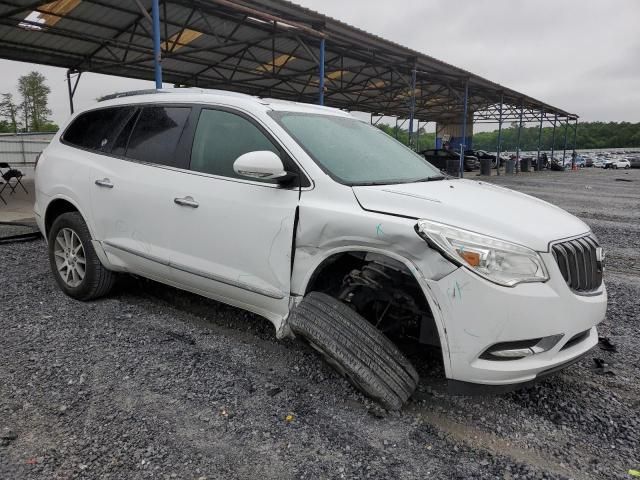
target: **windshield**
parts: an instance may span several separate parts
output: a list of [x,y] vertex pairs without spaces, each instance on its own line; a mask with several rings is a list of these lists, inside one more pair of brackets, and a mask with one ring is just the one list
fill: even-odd
[[271,116],[296,140],[324,171],[341,183],[352,186],[359,185],[378,185],[417,182],[443,178],[441,173],[423,158],[379,129],[353,118],[325,115],[294,112],[271,112]]

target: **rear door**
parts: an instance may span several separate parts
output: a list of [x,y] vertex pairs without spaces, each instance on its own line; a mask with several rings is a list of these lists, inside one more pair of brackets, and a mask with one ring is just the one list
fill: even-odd
[[251,117],[237,111],[202,107],[190,146],[190,172],[184,172],[170,190],[176,202],[173,207],[171,235],[171,258],[172,276],[190,289],[202,292],[214,298],[255,312],[273,320],[286,316],[290,291],[291,257],[295,214],[299,196],[298,187],[283,188],[273,181],[257,181],[238,177],[233,170],[233,163],[241,155],[252,151],[269,150],[278,154],[288,170],[297,168],[264,128]]
[[172,193],[176,183],[177,169],[184,166],[187,158],[178,148],[181,136],[188,122],[192,110],[190,106],[161,104],[137,107],[117,136],[107,156],[96,166],[93,181],[92,206],[98,234],[111,261],[132,271],[153,278],[164,280],[168,274],[170,230],[174,205]]

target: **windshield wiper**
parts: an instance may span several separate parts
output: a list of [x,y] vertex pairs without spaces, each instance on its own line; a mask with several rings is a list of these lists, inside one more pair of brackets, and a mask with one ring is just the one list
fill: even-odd
[[439,181],[443,180],[448,177],[446,177],[441,175],[436,175],[438,176],[433,176],[427,177],[413,181],[412,183],[419,183],[424,182]]

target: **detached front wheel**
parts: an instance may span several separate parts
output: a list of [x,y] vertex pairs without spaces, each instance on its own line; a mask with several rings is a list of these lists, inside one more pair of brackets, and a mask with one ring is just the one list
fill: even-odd
[[91,242],[91,236],[83,217],[77,212],[68,212],[57,217],[52,226],[48,238],[48,252],[52,272],[57,283],[64,292],[71,297],[80,300],[90,300],[106,295],[111,289],[115,281],[115,274],[104,267],[99,260]]
[[349,379],[354,386],[389,410],[399,410],[416,388],[419,377],[415,369],[406,357],[391,341],[364,318],[341,302],[323,293],[313,292],[305,297],[292,313],[288,323],[294,333],[304,337],[314,349],[318,350],[328,363]]

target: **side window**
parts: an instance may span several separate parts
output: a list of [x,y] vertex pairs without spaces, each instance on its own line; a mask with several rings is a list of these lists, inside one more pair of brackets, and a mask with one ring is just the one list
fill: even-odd
[[133,159],[161,165],[175,165],[175,151],[181,135],[191,111],[190,107],[150,106],[143,108],[129,138],[128,145],[126,151],[126,156]]
[[138,109],[129,119],[123,127],[120,132],[113,144],[111,151],[112,154],[121,156],[125,155],[128,142],[139,115],[140,111]]
[[98,151],[110,151],[116,134],[119,130],[121,124],[130,116],[133,111],[133,107],[115,107],[113,108],[107,108],[90,111],[80,115],[67,129],[64,133],[63,140],[73,145],[80,147]]
[[[191,170],[233,178],[241,178],[233,171],[233,164],[238,157],[248,152],[268,150],[280,155],[275,145],[262,133],[258,127],[246,119],[236,114],[218,110],[202,109],[196,130],[191,153]],[[264,182],[274,183],[273,179]]]

